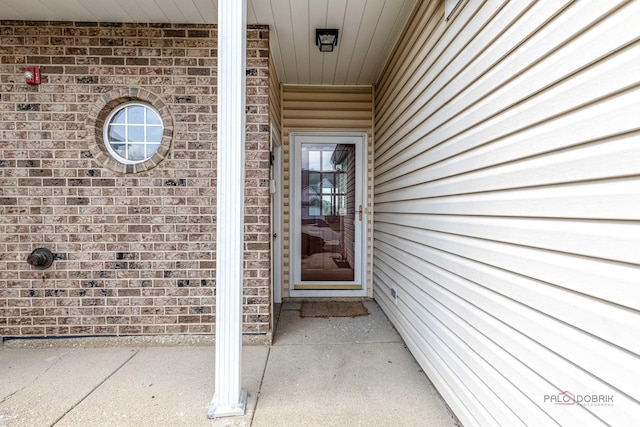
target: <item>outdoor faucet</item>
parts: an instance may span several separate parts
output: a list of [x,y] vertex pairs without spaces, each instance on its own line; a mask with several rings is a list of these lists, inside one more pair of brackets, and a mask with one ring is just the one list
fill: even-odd
[[49,249],[45,248],[36,248],[27,258],[27,263],[36,268],[41,269],[45,269],[49,268],[52,264],[54,260],[54,255]]

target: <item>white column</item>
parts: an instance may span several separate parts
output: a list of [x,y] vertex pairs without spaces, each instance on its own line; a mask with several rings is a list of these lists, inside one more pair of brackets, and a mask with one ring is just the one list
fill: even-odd
[[208,413],[209,418],[239,415],[244,415],[247,393],[241,387],[242,315],[244,216],[245,137],[246,71],[246,0],[218,0],[218,9],[217,152],[217,216],[216,265],[216,334],[215,357],[215,392]]

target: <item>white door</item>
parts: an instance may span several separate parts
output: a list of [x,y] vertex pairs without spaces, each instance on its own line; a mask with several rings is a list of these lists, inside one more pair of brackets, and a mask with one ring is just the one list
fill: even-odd
[[365,243],[366,171],[365,156],[366,134],[310,133],[291,133],[291,222],[290,226],[291,246],[291,296],[365,295]]

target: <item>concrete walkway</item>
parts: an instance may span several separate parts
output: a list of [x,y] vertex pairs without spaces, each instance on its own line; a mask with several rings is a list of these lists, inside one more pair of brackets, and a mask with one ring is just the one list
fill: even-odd
[[287,303],[283,305],[273,346],[243,346],[243,387],[249,391],[247,414],[242,417],[207,420],[207,411],[214,389],[214,348],[208,345],[146,346],[134,343],[130,346],[89,347],[85,339],[59,340],[55,347],[20,348],[33,342],[7,341],[0,352],[0,426],[279,426],[457,426],[456,421],[420,369],[389,322],[375,302],[366,301],[370,316],[351,318],[300,318],[299,303]]

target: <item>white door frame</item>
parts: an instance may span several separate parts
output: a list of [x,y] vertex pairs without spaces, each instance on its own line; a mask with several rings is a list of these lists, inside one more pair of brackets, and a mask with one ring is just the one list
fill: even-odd
[[272,173],[270,181],[272,224],[272,258],[271,267],[272,275],[271,279],[273,290],[273,303],[282,303],[282,171],[282,150],[280,136],[275,125],[271,122],[271,146],[272,162],[271,167]]
[[[290,149],[289,186],[290,208],[289,252],[290,262],[289,295],[293,297],[367,297],[367,225],[366,207],[367,203],[367,164],[366,160],[367,146],[367,134],[363,132],[291,132],[290,137]],[[295,283],[300,283],[300,257],[301,235],[294,228],[301,222],[301,214],[298,201],[300,197],[300,189],[298,184],[301,180],[301,172],[299,166],[301,162],[301,142],[308,142],[318,138],[318,142],[327,142],[327,138],[336,143],[342,142],[356,145],[356,171],[357,175],[356,190],[356,206],[362,205],[362,219],[356,221],[361,225],[356,228],[355,244],[357,259],[354,267],[355,275],[354,282],[362,284],[361,289],[351,290],[294,289]],[[359,214],[356,209],[355,216]]]

